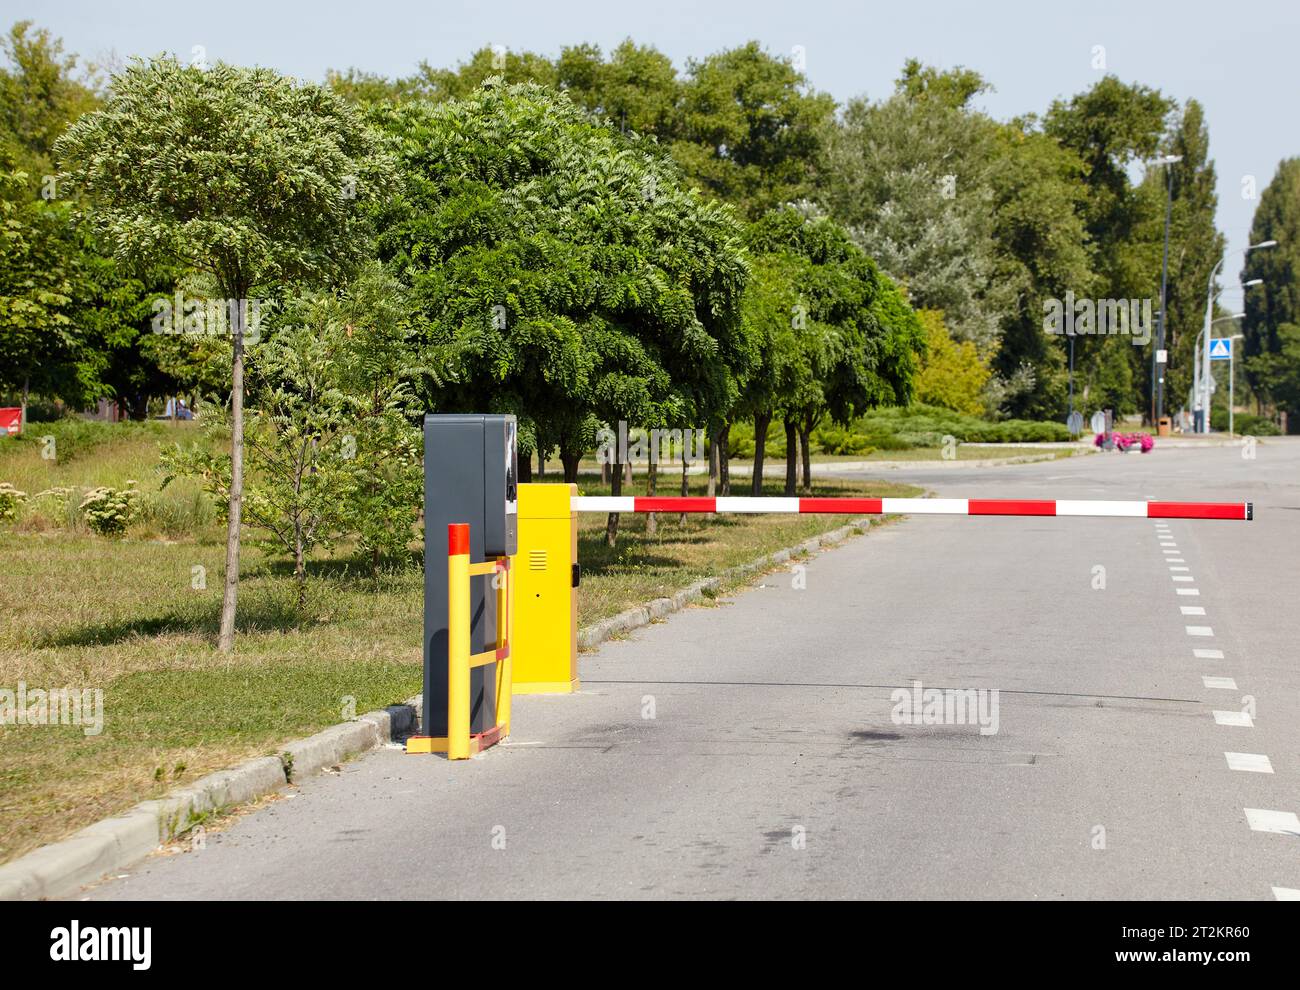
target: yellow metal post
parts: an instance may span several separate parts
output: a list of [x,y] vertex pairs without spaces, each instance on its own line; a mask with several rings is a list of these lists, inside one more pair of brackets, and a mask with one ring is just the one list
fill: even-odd
[[448,731],[447,746],[448,760],[465,759],[470,757],[470,582],[469,524],[448,525]]
[[497,592],[498,651],[504,651],[504,655],[497,663],[497,723],[503,737],[509,735],[512,709],[513,679],[513,666],[512,655],[514,639],[514,586],[515,580],[512,557],[501,558],[502,569],[496,574]]
[[577,485],[529,483],[518,486],[518,549],[511,578],[513,600],[511,614],[515,630],[511,633],[514,694],[571,693],[579,689],[577,658],[577,520],[570,501],[577,493]]

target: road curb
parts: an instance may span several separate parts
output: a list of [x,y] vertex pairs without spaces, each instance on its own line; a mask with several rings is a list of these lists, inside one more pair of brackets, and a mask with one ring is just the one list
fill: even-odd
[[0,900],[33,900],[63,897],[109,873],[126,868],[212,815],[267,795],[358,754],[396,740],[413,731],[418,723],[421,698],[415,697],[405,703],[373,711],[284,746],[280,755],[257,758],[205,776],[192,784],[81,829],[67,839],[39,848],[0,867]]
[[670,596],[654,599],[644,605],[634,607],[580,629],[578,635],[579,650],[589,650],[611,639],[648,625],[703,599],[720,590],[725,585],[786,563],[793,557],[835,545],[855,535],[863,534],[871,525],[880,525],[880,520],[873,517],[862,517],[840,527],[752,561],[731,568],[719,575],[696,582]]

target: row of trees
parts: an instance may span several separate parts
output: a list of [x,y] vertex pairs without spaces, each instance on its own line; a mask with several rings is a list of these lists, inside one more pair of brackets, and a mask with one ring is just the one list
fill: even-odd
[[[1202,109],[1194,99],[1180,105],[1155,89],[1105,76],[1083,94],[1053,103],[1044,113],[998,122],[975,106],[990,84],[970,69],[941,71],[912,60],[905,65],[893,93],[881,100],[855,98],[842,107],[812,88],[790,60],[774,57],[753,43],[689,62],[680,73],[662,52],[627,41],[607,54],[590,44],[567,47],[556,57],[483,48],[454,70],[422,64],[411,77],[392,80],[352,70],[331,74],[329,84],[349,98],[368,105],[450,100],[467,95],[493,74],[561,89],[619,129],[652,136],[679,164],[688,182],[733,205],[750,222],[775,206],[807,199],[818,203],[908,296],[915,308],[941,311],[945,335],[973,346],[985,371],[980,404],[988,414],[1059,419],[1067,403],[1066,341],[1043,332],[1044,302],[1051,298],[1158,299],[1165,198],[1165,174],[1140,164],[1161,153],[1183,156],[1174,166],[1168,328],[1170,394],[1183,395],[1190,386],[1194,338],[1200,327],[1205,284],[1224,244],[1214,226],[1215,176]],[[1076,339],[1077,390],[1088,406],[1148,413],[1154,343],[1139,347],[1113,336]],[[959,375],[979,376],[977,366],[963,366]]]
[[[358,535],[373,559],[402,543],[418,505],[417,410],[476,409],[517,413],[524,456],[557,454],[571,480],[600,423],[666,428],[706,425],[713,442],[709,487],[729,487],[725,454],[730,423],[753,419],[760,460],[772,424],[785,426],[788,491],[809,480],[809,435],[824,416],[843,422],[872,407],[921,397],[963,410],[1057,417],[1064,407],[1063,342],[1043,331],[1043,301],[1064,296],[1149,297],[1158,277],[1164,180],[1129,181],[1129,165],[1159,150],[1177,150],[1170,313],[1174,354],[1191,347],[1177,307],[1192,308],[1221,244],[1212,226],[1213,180],[1199,108],[1111,78],[1036,118],[998,123],[973,108],[986,83],[968,70],[942,72],[909,62],[890,98],[837,108],[789,63],[751,44],[675,69],[662,53],[627,42],[606,58],[591,45],[565,49],[557,59],[484,50],[454,71],[428,68],[395,82],[348,71],[320,88],[261,69],[187,67],[169,58],[131,64],[102,92],[70,80],[74,65],[47,36],[19,24],[10,35],[11,71],[3,78],[5,266],[22,276],[0,305],[6,333],[0,386],[76,400],[130,389],[111,380],[114,363],[150,386],[228,397],[229,454],[175,451],[171,468],[203,474],[229,514],[221,647],[232,644],[242,517],[293,557],[301,581],[306,552],[342,533]],[[1094,403],[1132,409],[1146,385],[1144,352],[1124,338],[1080,338],[1081,391]],[[230,302],[221,337],[150,333],[148,314],[176,291]],[[263,325],[247,325],[248,301],[271,299]],[[245,446],[257,485],[244,497]]]

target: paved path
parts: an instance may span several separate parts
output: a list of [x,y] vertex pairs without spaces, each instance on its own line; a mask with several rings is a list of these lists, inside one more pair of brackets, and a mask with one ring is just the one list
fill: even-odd
[[[462,766],[387,749],[306,783],[292,796],[241,818],[200,851],[152,859],[127,878],[95,888],[95,898],[743,897],[912,898],[1273,898],[1273,887],[1300,889],[1300,672],[1297,668],[1300,524],[1300,443],[1262,444],[1254,461],[1232,448],[1129,453],[968,472],[919,468],[890,474],[954,496],[1255,500],[1254,523],[1094,519],[915,517],[807,561],[803,576],[781,573],[715,607],[690,610],[583,657],[580,696],[518,698],[514,740]],[[997,732],[984,735],[979,724],[899,724],[890,693],[920,681],[923,688],[997,690]]]

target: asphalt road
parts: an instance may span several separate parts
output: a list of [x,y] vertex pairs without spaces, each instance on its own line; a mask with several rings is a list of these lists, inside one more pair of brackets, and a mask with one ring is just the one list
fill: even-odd
[[[581,695],[516,699],[514,739],[464,765],[385,749],[315,779],[208,838],[204,850],[153,857],[132,874],[89,891],[94,898],[823,898],[1273,898],[1300,887],[1300,693],[1297,549],[1300,545],[1300,444],[1275,440],[1249,460],[1235,447],[1101,455],[1007,468],[902,470],[889,474],[953,496],[1255,500],[1253,523],[1069,518],[914,517],[809,560],[802,574],[778,573],[716,607],[692,609],[583,657]],[[891,693],[921,688],[976,690],[975,721],[909,724]]]

